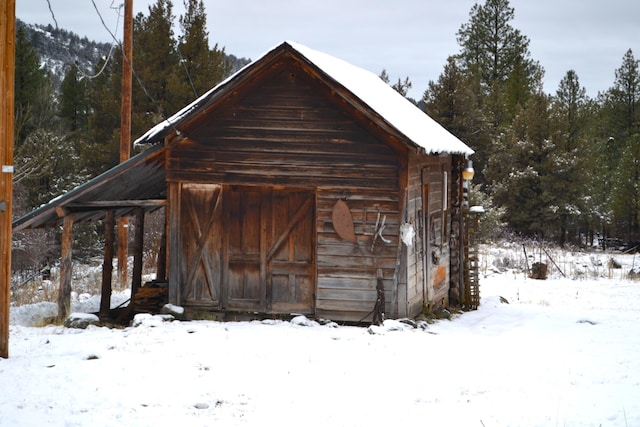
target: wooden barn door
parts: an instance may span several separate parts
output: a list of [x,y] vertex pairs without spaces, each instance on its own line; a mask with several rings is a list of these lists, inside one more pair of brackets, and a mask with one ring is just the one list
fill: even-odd
[[258,189],[253,190],[234,187],[225,191],[225,202],[227,246],[226,250],[227,262],[225,307],[231,309],[251,310],[258,311],[262,310],[265,301],[261,277],[261,248],[263,196],[263,192]]
[[270,188],[231,187],[225,190],[225,201],[227,244],[227,264],[225,306],[230,309],[253,310],[269,313],[313,312],[315,288],[314,215],[314,194],[307,191],[275,190]]
[[298,312],[303,313],[313,313],[313,308],[315,291],[314,212],[314,193],[298,192],[274,191],[272,195],[272,217],[270,241],[266,258],[267,266],[267,293],[270,297],[271,305],[269,311],[280,313]]
[[180,241],[181,249],[180,263],[182,291],[181,300],[183,304],[216,308],[220,306],[221,299],[222,247],[222,186],[213,184],[182,184],[180,200],[181,224]]

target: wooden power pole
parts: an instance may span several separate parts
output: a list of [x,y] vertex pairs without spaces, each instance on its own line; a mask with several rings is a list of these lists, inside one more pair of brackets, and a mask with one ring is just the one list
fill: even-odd
[[[132,78],[133,36],[133,0],[125,0],[125,11],[123,35],[123,46],[121,111],[120,154],[120,163],[130,159],[131,143]],[[118,220],[118,280],[121,287],[125,286],[128,280],[128,250],[129,234],[128,230],[129,222],[129,218],[123,217]]]
[[15,0],[1,0],[0,5],[0,168],[0,309],[0,357],[9,358],[9,322],[10,300],[12,221],[13,160],[14,106],[15,45]]

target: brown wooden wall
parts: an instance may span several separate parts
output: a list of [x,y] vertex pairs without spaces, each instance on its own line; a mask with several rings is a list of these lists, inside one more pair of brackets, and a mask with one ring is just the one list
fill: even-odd
[[355,123],[353,112],[345,111],[346,106],[324,86],[305,73],[296,62],[291,61],[274,67],[261,77],[259,87],[247,87],[225,98],[190,128],[183,130],[188,139],[170,148],[167,157],[167,179],[197,182],[215,182],[250,185],[290,185],[314,188],[322,186],[344,188],[397,188],[397,153],[391,150],[388,145],[365,129],[366,123]]
[[[359,321],[369,319],[376,300],[377,269],[382,269],[385,284],[386,312],[397,316],[397,279],[396,272],[400,215],[400,183],[402,155],[376,128],[293,61],[285,61],[274,65],[255,79],[260,82],[243,88],[226,97],[184,131],[188,138],[168,143],[167,162],[167,179],[171,188],[187,183],[211,183],[231,188],[237,186],[277,189],[305,189],[315,195],[316,234],[315,249],[317,276],[315,310],[317,315],[339,320]],[[348,204],[354,223],[358,244],[343,241],[336,233],[331,220],[332,207],[340,198]],[[391,242],[385,243],[378,239],[372,247],[371,239],[379,213],[381,222],[386,216],[386,225],[382,235]],[[179,226],[178,221],[191,220],[185,211],[171,216],[170,230]],[[222,255],[223,269],[230,271],[229,259]],[[220,299],[214,293],[209,299],[216,302]],[[190,260],[182,260],[182,265],[189,265]],[[227,236],[225,241],[232,242],[233,236]],[[172,265],[177,269],[178,263],[175,259]],[[233,232],[223,228],[223,233]]]
[[449,248],[451,203],[451,156],[427,156],[419,154],[411,154],[409,161],[409,178],[406,221],[413,224],[416,233],[415,244],[410,248],[405,248],[407,298],[406,305],[407,316],[415,316],[424,308],[434,310],[448,305],[449,275]]
[[[397,193],[389,189],[350,191],[344,200],[352,215],[357,242],[353,243],[342,240],[335,232],[332,222],[332,210],[337,200],[346,195],[338,189],[319,189],[318,194],[317,221],[318,243],[318,282],[317,315],[337,320],[371,320],[371,314],[376,301],[376,280],[378,268],[382,269],[385,287],[386,317],[397,317],[397,303],[398,297],[395,277],[398,253],[399,237],[399,201]],[[380,239],[372,240],[379,212],[381,221],[386,218],[383,236],[391,242],[386,244]]]

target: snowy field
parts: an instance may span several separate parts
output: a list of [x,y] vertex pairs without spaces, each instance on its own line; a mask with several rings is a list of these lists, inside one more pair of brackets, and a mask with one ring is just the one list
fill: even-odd
[[277,321],[237,323],[161,321],[157,316],[140,320],[140,326],[121,329],[90,327],[85,330],[67,329],[60,326],[26,327],[29,311],[41,312],[43,305],[13,307],[9,359],[0,359],[0,426],[398,426],[421,425],[497,427],[508,426],[640,426],[640,283],[625,276],[640,260],[631,255],[615,256],[623,269],[608,269],[608,254],[551,253],[559,268],[549,265],[551,276],[547,281],[528,280],[521,271],[524,258],[515,246],[482,248],[481,308],[416,329],[394,321],[387,321],[384,327],[355,327],[319,324],[300,317],[291,322]]

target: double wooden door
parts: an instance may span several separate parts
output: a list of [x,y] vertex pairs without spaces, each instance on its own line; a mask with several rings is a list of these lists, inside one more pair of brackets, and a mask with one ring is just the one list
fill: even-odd
[[315,199],[312,191],[258,187],[224,186],[213,184],[182,184],[180,195],[181,229],[180,236],[181,304],[239,311],[257,311],[265,313],[313,312],[315,296],[315,243],[314,213]]

